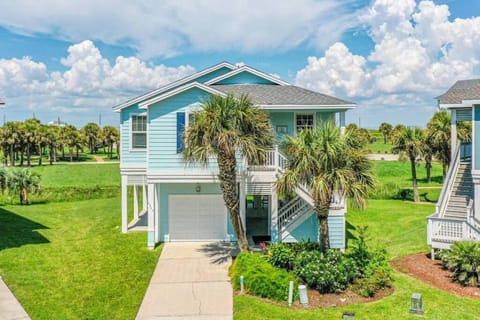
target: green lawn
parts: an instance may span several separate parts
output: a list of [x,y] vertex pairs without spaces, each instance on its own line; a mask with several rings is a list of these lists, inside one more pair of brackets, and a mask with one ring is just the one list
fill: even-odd
[[17,206],[3,206],[0,210],[0,273],[4,279],[33,319],[134,319],[142,299],[161,250],[149,251],[146,247],[146,233],[120,234],[120,198],[115,198],[84,201],[41,204],[23,207]]
[[31,169],[42,174],[42,186],[46,188],[51,187],[59,188],[57,187],[80,186],[84,187],[99,186],[120,186],[120,180],[119,163],[115,164],[83,164],[79,165],[75,164],[57,164],[52,166],[48,165],[39,167],[34,167]]

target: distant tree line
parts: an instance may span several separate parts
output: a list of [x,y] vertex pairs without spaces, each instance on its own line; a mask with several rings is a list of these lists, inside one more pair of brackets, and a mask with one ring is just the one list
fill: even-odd
[[38,157],[38,165],[42,165],[43,158],[47,158],[51,165],[60,158],[63,160],[67,159],[66,153],[69,160],[79,159],[79,153],[87,150],[92,154],[97,154],[99,149],[103,149],[108,155],[110,160],[113,156],[114,148],[115,144],[117,148],[117,156],[119,152],[120,137],[118,129],[112,126],[105,126],[102,128],[95,123],[89,123],[79,130],[74,125],[50,125],[42,124],[36,117],[22,122],[14,121],[7,122],[0,129],[0,146],[3,153],[3,164],[13,166],[17,164],[20,166],[32,166],[32,157]]

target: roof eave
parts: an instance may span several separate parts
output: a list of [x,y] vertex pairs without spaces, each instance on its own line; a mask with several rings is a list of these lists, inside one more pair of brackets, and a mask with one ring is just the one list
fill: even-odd
[[256,105],[260,107],[263,109],[269,110],[273,110],[277,109],[279,110],[300,109],[306,110],[325,109],[335,110],[340,109],[351,109],[356,108],[357,104],[351,104],[335,105],[331,104],[323,105],[304,105],[292,104],[284,105],[262,104],[258,104]]
[[232,70],[235,70],[235,66],[227,62],[223,62],[208,68],[200,71],[191,75],[168,84],[145,94],[129,100],[123,103],[113,107],[114,112],[119,112],[123,109],[132,105],[139,102],[143,101],[168,90],[181,85],[204,75],[222,68],[226,67]]

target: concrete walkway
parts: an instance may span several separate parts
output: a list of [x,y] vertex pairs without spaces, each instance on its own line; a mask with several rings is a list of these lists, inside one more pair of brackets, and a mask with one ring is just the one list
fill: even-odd
[[0,276],[0,320],[29,320],[30,318],[13,294],[6,285]]
[[163,250],[136,318],[138,320],[152,319],[191,320],[233,320],[233,293],[228,274],[228,268],[231,262],[231,252],[234,248],[228,243],[218,242],[220,243],[165,243]]

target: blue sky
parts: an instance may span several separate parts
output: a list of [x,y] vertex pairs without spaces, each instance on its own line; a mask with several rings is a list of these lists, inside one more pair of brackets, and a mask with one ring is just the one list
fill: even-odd
[[294,84],[356,102],[359,108],[347,113],[347,122],[360,123],[363,127],[375,128],[383,121],[423,126],[436,110],[435,98],[459,79],[480,77],[480,1],[458,0],[417,1],[411,0],[293,0],[240,0],[226,2],[222,0],[166,0],[156,3],[120,0],[80,1],[45,0],[37,3],[29,0],[18,0],[14,2],[0,2],[0,98],[7,103],[3,111],[7,120],[23,120],[34,115],[44,123],[59,118],[80,127],[89,122],[98,122],[100,114],[103,124],[118,125],[118,114],[112,112],[111,107],[130,98],[222,61],[247,64],[266,72],[274,74]]

